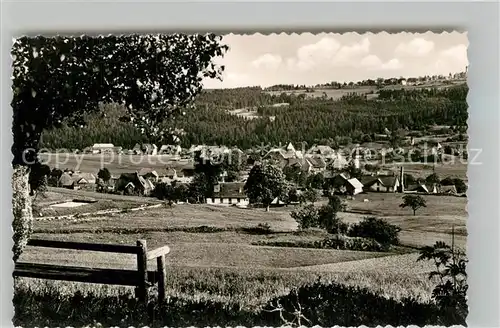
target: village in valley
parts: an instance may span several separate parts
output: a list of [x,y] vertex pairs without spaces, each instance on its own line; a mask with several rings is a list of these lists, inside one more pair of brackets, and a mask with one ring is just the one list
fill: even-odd
[[[288,35],[229,36],[172,34],[110,37],[55,38],[23,39],[13,44],[20,59],[15,64],[13,174],[15,325],[80,326],[112,326],[117,322],[125,326],[305,326],[449,325],[464,324],[468,313],[466,268],[468,164],[477,156],[467,148],[467,67],[465,35],[335,36],[298,35],[290,40]],[[24,49],[44,49],[25,60],[37,63],[46,70],[24,70]],[[73,81],[46,85],[46,71],[66,82],[65,69]],[[224,56],[230,73],[211,61]],[[271,54],[282,50],[277,45],[292,47],[281,55]],[[248,57],[263,44],[266,48]]]
[[[441,180],[435,180],[436,174],[431,172],[428,176],[414,176],[404,173],[404,161],[399,168],[393,161],[390,168],[382,169],[378,163],[382,163],[396,151],[392,148],[382,149],[377,159],[371,152],[375,149],[356,145],[351,148],[347,148],[335,150],[326,145],[317,145],[305,150],[297,150],[291,142],[282,147],[271,148],[266,152],[258,154],[252,150],[246,152],[234,147],[196,145],[184,150],[178,145],[163,145],[159,147],[153,144],[137,144],[131,151],[109,143],[98,143],[84,149],[80,156],[89,157],[93,155],[109,155],[116,156],[115,161],[121,155],[144,156],[136,170],[115,175],[113,171],[113,163],[106,169],[110,174],[108,178],[101,170],[94,172],[85,172],[75,168],[53,168],[47,176],[48,185],[52,187],[93,191],[126,195],[155,196],[154,189],[158,184],[181,185],[187,189],[195,174],[195,158],[200,161],[228,160],[237,161],[242,170],[234,173],[231,180],[225,170],[220,173],[212,197],[194,200],[186,194],[185,198],[175,199],[175,202],[189,203],[189,199],[197,203],[204,202],[208,204],[235,205],[241,207],[250,205],[243,189],[247,177],[253,165],[261,161],[272,163],[290,175],[302,175],[304,183],[308,178],[315,181],[314,188],[323,193],[334,193],[352,196],[365,192],[399,192],[450,195],[459,196],[464,193],[463,182],[459,182],[459,192],[452,178],[449,183],[441,184]],[[427,150],[415,145],[414,137],[408,137],[406,143],[407,153],[411,149],[426,153],[431,162],[424,161],[428,171],[432,171],[437,162],[437,157],[450,156],[458,163],[464,160],[465,146],[461,151],[446,144],[448,155],[442,144],[431,139],[426,143]],[[291,178],[290,187],[299,193],[305,189],[305,183],[299,184]],[[273,201],[272,205],[284,205],[285,201],[276,197]],[[148,163],[154,163],[153,167],[148,167]],[[400,156],[405,154],[402,147]]]

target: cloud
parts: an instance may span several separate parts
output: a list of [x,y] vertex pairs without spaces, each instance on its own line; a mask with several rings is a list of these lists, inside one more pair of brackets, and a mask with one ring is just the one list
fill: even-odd
[[434,64],[433,69],[438,73],[442,74],[446,74],[457,71],[457,67],[459,67],[463,70],[465,70],[465,66],[469,65],[468,64],[467,51],[467,45],[461,44],[449,48],[440,52]]
[[359,57],[369,53],[370,49],[370,42],[368,38],[364,38],[361,42],[352,44],[353,45],[348,45],[341,47],[333,59],[334,64],[339,65],[346,65],[358,63],[356,62]]
[[440,52],[440,56],[445,58],[446,59],[452,60],[458,63],[462,63],[465,65],[469,64],[468,63],[467,52],[467,46],[463,44],[460,44],[447,49]]
[[378,56],[374,55],[368,55],[363,58],[362,58],[360,62],[360,66],[371,70],[396,70],[402,68],[403,66],[400,61],[396,58],[394,58],[384,63]]
[[279,67],[282,62],[282,57],[278,55],[276,55],[269,53],[267,53],[260,56],[256,59],[252,61],[251,65],[257,68],[274,69],[275,69]]
[[395,70],[400,69],[404,66],[403,65],[397,58],[394,58],[390,60],[382,65],[382,69],[387,70]]
[[374,55],[368,55],[361,60],[360,65],[367,68],[378,67],[382,65],[382,62],[378,56]]
[[434,42],[425,40],[424,38],[415,38],[409,42],[405,43],[401,43],[396,47],[395,52],[398,55],[423,56],[428,54],[434,50]]
[[346,45],[343,45],[335,39],[330,37],[325,37],[315,43],[302,46],[297,51],[296,57],[288,58],[286,62],[289,68],[295,68],[303,71],[326,65],[330,66],[351,65],[356,65],[358,62],[360,57],[369,53],[370,47],[370,41],[366,37],[359,42]]

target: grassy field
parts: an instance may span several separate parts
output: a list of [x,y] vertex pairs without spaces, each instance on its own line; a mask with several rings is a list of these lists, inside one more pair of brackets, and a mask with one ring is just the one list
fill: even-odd
[[[135,244],[137,239],[146,239],[150,249],[169,244],[172,252],[167,256],[168,274],[168,295],[191,299],[215,300],[248,308],[255,308],[272,297],[287,294],[292,288],[319,280],[340,282],[344,284],[365,287],[384,296],[399,299],[411,296],[423,301],[429,300],[433,283],[428,281],[426,273],[432,269],[431,263],[416,263],[417,253],[403,254],[260,246],[256,246],[259,242],[280,241],[311,241],[323,239],[327,233],[319,230],[297,231],[297,225],[289,214],[293,207],[277,208],[267,212],[262,209],[241,209],[233,207],[219,207],[207,205],[178,205],[171,208],[166,207],[73,220],[34,221],[34,237],[48,239],[125,244]],[[357,196],[355,200],[348,200],[349,212],[339,214],[345,221],[353,223],[368,215],[376,215],[402,227],[401,241],[411,247],[432,244],[437,240],[451,241],[450,226],[455,225],[456,241],[459,246],[465,246],[466,198],[435,196],[426,196],[428,207],[417,212],[417,216],[412,216],[410,210],[398,208],[402,195],[396,194],[371,193]],[[19,261],[98,267],[135,268],[135,256],[28,247]],[[76,290],[107,294],[132,293],[132,288],[61,282],[41,282],[34,279],[21,279],[17,282],[28,288],[55,288],[63,293],[70,293]],[[272,232],[264,234],[251,231],[260,223],[270,223]],[[53,194],[51,198],[65,197]],[[153,260],[149,267],[156,267]]]
[[[411,174],[416,178],[420,177],[424,178],[428,176],[433,173],[436,173],[442,179],[446,177],[457,178],[467,181],[467,163],[456,160],[452,163],[439,163],[434,165],[431,163],[428,164],[414,163],[403,164],[404,169],[405,173]],[[397,166],[396,170],[400,170],[401,164],[393,165],[395,164],[388,164],[382,167],[385,169],[393,169]]]
[[304,94],[308,97],[323,97],[326,93],[326,97],[331,98],[335,100],[340,98],[345,95],[352,93],[364,94],[375,93],[376,91],[376,87],[370,87],[362,87],[351,89],[316,89],[312,92],[306,92],[306,90],[281,91],[268,91],[267,93],[274,95],[279,95],[283,93],[292,94],[297,95]]
[[105,167],[109,169],[112,175],[118,175],[122,173],[128,173],[138,171],[143,168],[160,169],[170,167],[181,169],[192,166],[186,159],[178,160],[169,155],[158,155],[154,156],[140,155],[112,154],[83,154],[61,153],[57,154],[51,153],[40,153],[40,160],[51,167],[56,167],[62,169],[69,168],[67,169],[79,170],[83,172],[96,173],[102,168]]
[[[365,216],[377,216],[385,219],[390,223],[398,225],[402,230],[400,233],[400,239],[403,244],[410,246],[419,247],[425,245],[430,245],[439,240],[447,243],[451,243],[451,238],[452,228],[454,228],[455,236],[455,243],[460,247],[465,248],[467,234],[466,230],[467,214],[466,210],[467,202],[467,198],[463,197],[430,195],[423,195],[428,207],[418,209],[414,217],[411,210],[398,207],[402,200],[401,194],[395,193],[369,193],[359,195],[353,200],[348,200],[349,213],[343,213],[339,215],[347,222],[353,223],[358,221]],[[367,198],[368,202],[364,201]]]
[[[309,97],[321,97],[325,94],[328,98],[332,98],[335,100],[341,98],[341,97],[350,93],[367,94],[369,98],[377,96],[377,86],[358,86],[360,87],[346,88],[347,89],[314,88],[312,92],[306,92],[306,90],[278,91],[266,91],[270,94],[279,95],[283,93],[300,95],[298,94],[304,94]],[[417,86],[412,86],[392,85],[386,86],[382,89],[405,89],[409,90],[414,89],[420,89],[430,87],[438,87],[447,88],[459,84],[466,82],[458,80],[451,83],[446,84],[439,82],[432,82],[425,84]]]

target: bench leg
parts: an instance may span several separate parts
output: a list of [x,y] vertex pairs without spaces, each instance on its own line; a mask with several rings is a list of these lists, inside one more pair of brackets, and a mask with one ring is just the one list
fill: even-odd
[[158,301],[161,302],[165,300],[166,278],[166,272],[165,255],[160,255],[162,256],[157,257],[157,261],[158,281]]
[[141,251],[137,254],[137,262],[139,279],[139,283],[136,289],[136,297],[141,301],[147,302],[148,293],[147,290],[148,281],[147,258],[147,245],[145,240],[137,240],[137,246],[141,247]]

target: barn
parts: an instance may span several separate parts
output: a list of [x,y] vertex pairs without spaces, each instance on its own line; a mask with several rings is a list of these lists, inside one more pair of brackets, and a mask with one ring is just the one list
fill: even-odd
[[364,191],[381,192],[395,192],[399,189],[400,184],[399,180],[397,176],[368,176],[363,178],[362,176],[361,181],[364,186]]

